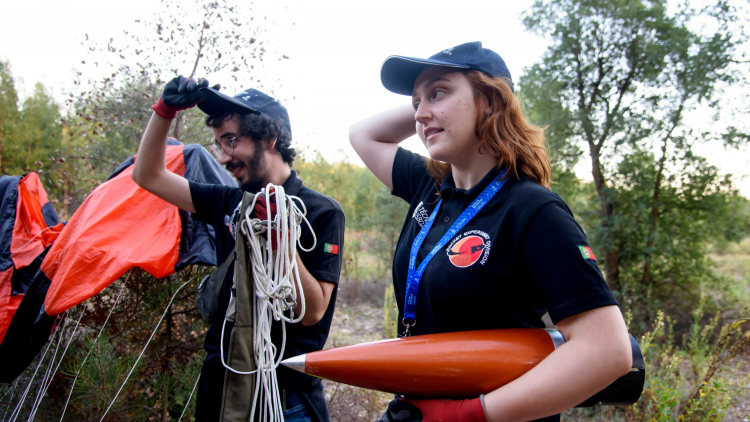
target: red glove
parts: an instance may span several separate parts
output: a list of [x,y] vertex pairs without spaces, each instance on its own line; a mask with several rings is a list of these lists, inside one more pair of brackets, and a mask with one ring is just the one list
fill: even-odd
[[403,401],[414,405],[423,413],[423,422],[453,421],[458,422],[488,422],[481,400],[478,396],[477,398],[471,399],[460,400],[442,399],[427,399],[423,400],[415,399],[404,399]]
[[[266,195],[259,193],[255,204],[254,212],[255,216],[262,220],[268,220],[268,206],[266,202]],[[275,200],[274,189],[275,188],[271,187],[268,192],[270,196],[271,201],[270,206],[270,218],[272,221],[275,217],[277,212],[277,206]]]
[[[261,220],[265,220],[269,219],[268,214],[269,204],[267,204],[265,194],[258,193],[254,209],[254,215]],[[275,195],[270,196],[270,218],[272,221],[275,217],[277,212],[277,205],[275,201]],[[273,250],[277,250],[276,230],[272,230],[271,232],[266,234],[271,236]],[[269,194],[273,194],[275,189],[271,188],[269,190]]]
[[462,400],[440,399],[410,399],[394,400],[389,403],[388,409],[379,422],[488,422],[481,399],[479,398]]

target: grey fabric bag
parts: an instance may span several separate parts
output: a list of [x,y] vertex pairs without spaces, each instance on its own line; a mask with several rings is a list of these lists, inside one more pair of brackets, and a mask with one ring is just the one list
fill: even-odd
[[226,259],[212,274],[205,277],[201,282],[198,288],[198,293],[196,299],[196,306],[204,319],[210,324],[212,324],[216,316],[218,305],[219,295],[227,273],[234,260],[236,252],[233,250]]

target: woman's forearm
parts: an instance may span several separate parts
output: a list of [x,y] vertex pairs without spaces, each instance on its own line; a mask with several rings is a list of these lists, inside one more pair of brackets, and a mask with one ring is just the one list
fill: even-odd
[[403,106],[384,111],[352,125],[349,132],[350,142],[355,151],[374,175],[390,189],[393,189],[392,172],[393,164],[398,148],[398,144],[416,133],[414,115],[414,109],[410,106]]
[[615,306],[596,309],[574,316],[559,324],[568,341],[556,350],[538,365],[518,379],[485,396],[485,409],[491,422],[528,421],[556,414],[573,407],[589,398],[629,371],[632,365],[632,358],[628,334],[619,309]]
[[409,105],[405,105],[387,110],[355,123],[350,128],[350,139],[353,145],[360,141],[373,141],[385,143],[399,143],[416,133],[413,107]]

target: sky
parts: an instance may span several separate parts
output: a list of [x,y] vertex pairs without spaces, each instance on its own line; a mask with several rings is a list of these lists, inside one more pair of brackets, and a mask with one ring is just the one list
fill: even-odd
[[[319,152],[328,160],[346,159],[361,163],[348,144],[348,127],[354,122],[388,108],[408,103],[409,98],[385,91],[380,82],[379,73],[383,60],[390,55],[427,57],[439,51],[469,41],[478,41],[502,55],[515,81],[523,73],[523,69],[540,60],[549,42],[524,30],[519,14],[531,7],[532,0],[497,1],[475,0],[417,0],[345,1],[263,0],[247,5],[256,17],[263,17],[268,29],[262,37],[272,56],[287,55],[289,60],[266,61],[261,71],[274,82],[274,95],[283,100],[290,113],[295,144],[306,153]],[[80,64],[88,52],[81,44],[86,38],[101,40],[122,36],[123,30],[138,30],[135,20],[152,17],[160,4],[153,0],[130,0],[126,2],[107,2],[88,0],[27,0],[23,2],[5,1],[0,19],[0,60],[9,60],[19,93],[22,97],[31,93],[36,82],[42,82],[56,98],[62,100],[72,85],[76,70],[92,71]],[[697,149],[723,172],[736,174],[735,181],[744,196],[750,197],[750,177],[741,177],[750,174],[750,151],[727,151],[712,145]],[[205,75],[213,83],[222,83],[223,91],[232,94],[248,87],[234,86],[222,75]],[[575,171],[583,180],[591,180],[590,160],[583,159]],[[696,115],[694,119],[699,129],[708,129],[714,122],[705,116]],[[417,152],[426,153],[417,138],[411,138],[402,145]]]

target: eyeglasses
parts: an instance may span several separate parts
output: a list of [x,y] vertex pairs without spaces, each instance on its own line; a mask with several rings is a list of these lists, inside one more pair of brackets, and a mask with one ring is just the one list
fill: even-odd
[[233,154],[235,146],[237,143],[239,137],[233,137],[220,140],[222,141],[215,140],[213,145],[211,145],[211,150],[218,160],[219,158],[220,160],[222,151],[226,154],[230,156]]

